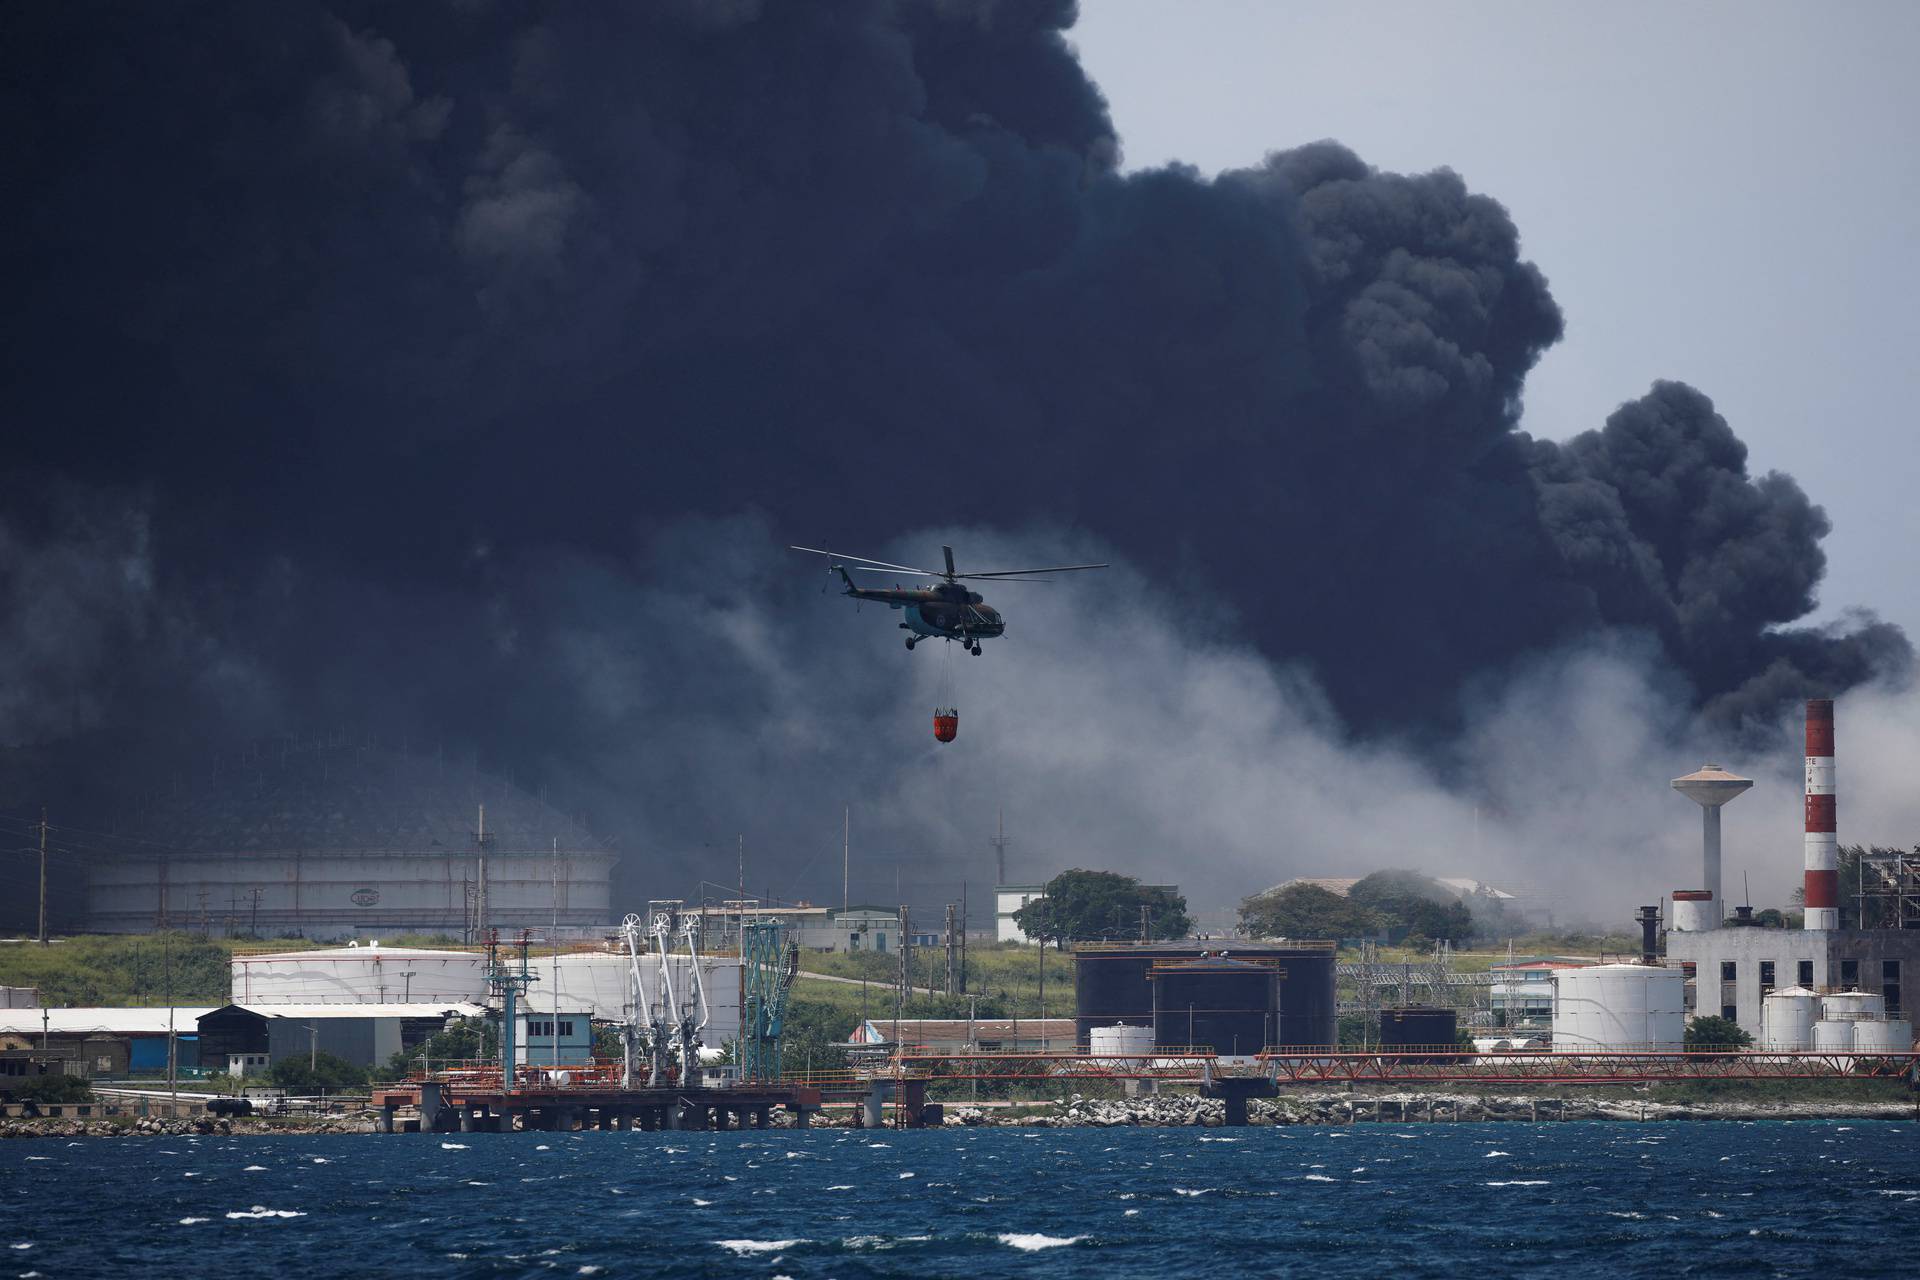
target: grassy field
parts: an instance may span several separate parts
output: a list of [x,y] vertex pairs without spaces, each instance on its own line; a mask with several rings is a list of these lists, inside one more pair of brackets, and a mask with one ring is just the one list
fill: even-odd
[[[231,986],[231,958],[237,949],[251,952],[304,949],[318,945],[302,939],[246,939],[202,938],[184,931],[143,935],[80,935],[53,939],[46,947],[31,940],[0,940],[0,986],[36,987],[46,1007],[165,1005],[169,989],[177,1005],[217,1005],[227,1002]],[[382,940],[393,946],[445,944],[449,939],[399,936]]]
[[[1040,1016],[1041,960],[1038,947],[1010,944],[970,946],[967,959],[969,990],[975,994],[978,1017]],[[893,1015],[892,989],[898,978],[898,955],[869,953],[803,953],[801,982],[808,972],[869,981],[868,1004],[872,1016]],[[1045,953],[1045,1017],[1071,1017],[1075,1013],[1072,954],[1050,950]],[[944,985],[944,952],[924,948],[914,958],[912,984],[917,987]],[[967,1016],[964,999],[954,1007],[943,998],[915,995],[901,1016],[928,1017]],[[838,987],[854,994],[853,1008],[859,1008],[860,988],[842,984],[817,982],[805,984],[812,990]]]

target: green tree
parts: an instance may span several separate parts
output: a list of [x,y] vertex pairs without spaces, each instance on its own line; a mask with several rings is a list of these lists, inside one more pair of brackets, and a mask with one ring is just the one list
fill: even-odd
[[1189,936],[1193,922],[1186,912],[1186,900],[1168,889],[1144,885],[1135,878],[1110,872],[1072,869],[1059,874],[1044,887],[1043,895],[1015,912],[1014,921],[1028,936],[1063,946],[1068,941],[1139,937],[1142,907],[1149,912],[1149,935],[1156,940]]
[[1732,1051],[1752,1047],[1753,1038],[1733,1020],[1718,1016],[1700,1016],[1688,1024],[1685,1035],[1685,1046],[1689,1051],[1716,1052]]
[[93,1096],[90,1083],[86,1078],[55,1073],[29,1078],[10,1094],[14,1100],[41,1103],[75,1103],[89,1101]]
[[328,1053],[314,1055],[298,1054],[283,1059],[269,1067],[268,1078],[272,1084],[296,1095],[361,1092],[369,1086],[369,1074],[366,1069]]
[[1353,903],[1373,913],[1391,941],[1402,941],[1415,934],[1427,939],[1443,939],[1456,944],[1466,942],[1475,931],[1471,909],[1450,890],[1429,877],[1407,870],[1387,870],[1369,874],[1354,885],[1347,896]]
[[1301,881],[1243,899],[1239,911],[1242,928],[1251,936],[1351,940],[1371,935],[1377,927],[1374,915],[1365,908],[1321,886]]

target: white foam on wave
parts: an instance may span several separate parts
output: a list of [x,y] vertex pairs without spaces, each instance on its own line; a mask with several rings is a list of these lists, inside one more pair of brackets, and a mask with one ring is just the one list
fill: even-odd
[[211,1219],[204,1217],[190,1217],[179,1219],[179,1225],[195,1225],[208,1222]]
[[1544,1180],[1513,1180],[1509,1181],[1493,1181],[1483,1184],[1490,1187],[1527,1186],[1548,1186],[1551,1182]]
[[1176,1187],[1172,1189],[1178,1195],[1186,1197],[1196,1197],[1203,1196],[1211,1192],[1213,1188],[1191,1189]]
[[1495,1149],[1485,1153],[1486,1158],[1509,1156],[1513,1153],[1503,1150]]
[[1310,1173],[1303,1176],[1302,1180],[1329,1183],[1337,1182],[1339,1180],[1325,1175]]
[[728,1250],[739,1256],[748,1256],[753,1254],[782,1251],[810,1241],[804,1238],[767,1241],[748,1240],[744,1239],[714,1241],[714,1245]]
[[443,1142],[440,1144],[441,1150],[465,1150],[470,1148],[466,1144]]
[[246,1211],[228,1211],[225,1216],[228,1220],[247,1219],[288,1219],[307,1216],[303,1211],[272,1209],[256,1205]]
[[1132,1209],[1123,1210],[1123,1216],[1134,1216],[1139,1214],[1140,1210],[1136,1208]]
[[825,1188],[826,1191],[846,1191],[856,1189],[851,1184],[837,1184]]
[[260,1172],[267,1171],[266,1167],[257,1165],[249,1165],[244,1168],[242,1172]]
[[998,1241],[1004,1245],[1025,1251],[1033,1251],[1074,1245],[1089,1238],[1085,1235],[1078,1235],[1070,1237],[1054,1237],[1036,1233],[1002,1233],[997,1236]]
[[698,1207],[707,1207],[714,1202],[696,1197],[690,1197],[692,1204]]
[[898,1179],[902,1180],[909,1179],[916,1177],[915,1173],[910,1171],[899,1173]]

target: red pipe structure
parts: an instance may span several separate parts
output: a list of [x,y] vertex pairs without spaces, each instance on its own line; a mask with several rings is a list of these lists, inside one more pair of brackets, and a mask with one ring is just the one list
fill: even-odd
[[1838,928],[1837,799],[1835,785],[1834,705],[1832,699],[1813,699],[1806,702],[1805,735],[1805,815],[1804,928],[1808,930],[1833,930]]

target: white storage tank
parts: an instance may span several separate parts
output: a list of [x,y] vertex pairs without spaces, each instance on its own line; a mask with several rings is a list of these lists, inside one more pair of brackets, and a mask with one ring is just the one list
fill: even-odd
[[484,1003],[487,993],[484,953],[474,950],[386,947],[377,944],[235,955],[231,960],[231,1001],[244,1004]]
[[1555,1052],[1618,1051],[1678,1051],[1684,1047],[1684,973],[1676,968],[1622,963],[1563,969],[1553,973],[1553,1045]]
[[1809,1049],[1812,1044],[1812,1031],[1819,1008],[1819,996],[1809,988],[1790,987],[1776,990],[1767,994],[1763,1002],[1761,1047],[1770,1050],[1786,1052]]
[[1718,906],[1710,890],[1676,890],[1672,893],[1671,916],[1671,929],[1682,932],[1702,932],[1718,928],[1720,924]]
[[1853,1021],[1853,1047],[1856,1052],[1900,1054],[1911,1052],[1914,1044],[1913,1024],[1909,1019]]
[[1853,1020],[1822,1020],[1815,1023],[1813,1029],[1813,1049],[1818,1052],[1851,1052],[1854,1047],[1854,1030],[1858,1023]]
[[1095,1028],[1090,1031],[1089,1053],[1096,1058],[1121,1058],[1144,1059],[1151,1057],[1153,1048],[1153,1031],[1151,1026],[1132,1026],[1121,1024]]
[[1842,991],[1823,996],[1821,1016],[1828,1020],[1884,1019],[1886,1015],[1885,1000],[1881,994],[1863,991]]

